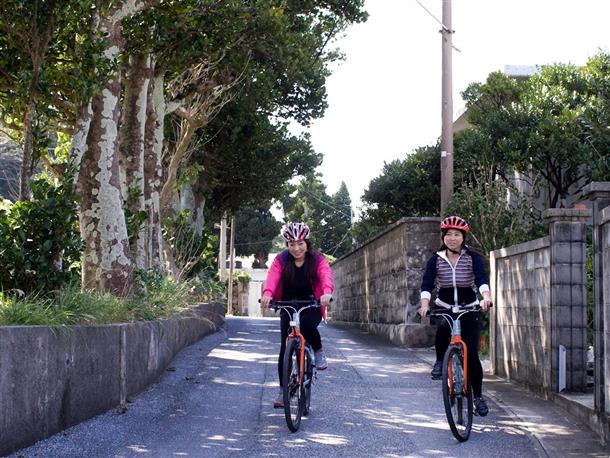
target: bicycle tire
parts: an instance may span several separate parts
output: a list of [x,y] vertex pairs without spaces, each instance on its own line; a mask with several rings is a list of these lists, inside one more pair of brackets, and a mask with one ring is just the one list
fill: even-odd
[[311,348],[308,343],[305,353],[305,369],[303,383],[303,416],[308,416],[310,411],[311,398],[311,394],[313,382],[313,371],[314,363],[312,359],[313,350]]
[[285,350],[283,365],[283,392],[285,417],[288,428],[293,432],[298,431],[302,417],[304,405],[302,384],[299,383],[299,369],[300,347],[298,340],[290,339]]
[[445,411],[450,428],[455,438],[461,442],[468,440],[472,428],[473,412],[473,397],[471,384],[468,383],[466,394],[464,394],[463,385],[464,381],[463,377],[464,371],[461,351],[458,347],[450,346],[446,352],[443,361],[442,388]]

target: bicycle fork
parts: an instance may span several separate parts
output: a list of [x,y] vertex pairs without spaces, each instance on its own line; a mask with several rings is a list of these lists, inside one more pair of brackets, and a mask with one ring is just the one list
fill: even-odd
[[[309,359],[312,363],[312,369],[311,378],[310,378],[304,382],[308,385],[311,385],[317,377],[317,373],[315,363],[315,355],[312,347],[308,345],[305,347],[305,351],[309,354]],[[303,363],[303,367],[304,369],[304,365]]]
[[299,342],[299,359],[298,378],[298,382],[300,386],[303,381],[304,370],[305,360],[305,339],[303,335],[297,334],[292,334],[287,337],[286,342],[286,347],[288,347],[288,341],[296,338]]
[[[462,355],[463,362],[462,366],[463,370],[462,385],[461,389],[464,395],[467,395],[468,391],[468,361],[467,348],[465,342],[461,338],[461,328],[459,320],[455,320],[452,332],[452,337],[449,345],[453,346],[460,347]],[[454,389],[453,382],[453,364],[449,364],[448,371],[449,392],[452,394]]]

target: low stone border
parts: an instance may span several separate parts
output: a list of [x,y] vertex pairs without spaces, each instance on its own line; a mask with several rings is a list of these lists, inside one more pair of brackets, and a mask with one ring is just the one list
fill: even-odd
[[362,323],[331,320],[328,325],[345,328],[357,328],[380,336],[386,339],[392,344],[400,346],[406,346],[411,348],[420,347],[430,347],[430,342],[434,341],[436,327],[424,324],[413,323],[403,324]]
[[[550,398],[558,405],[566,410],[596,433],[600,438],[603,444],[610,448],[610,417],[603,413],[598,412],[591,406],[586,405],[582,402],[578,402],[578,398],[583,396],[578,392],[575,397],[569,393],[550,393]],[[591,401],[593,401],[593,393],[590,393]]]
[[3,456],[115,407],[124,405],[128,396],[135,395],[157,380],[180,350],[207,335],[215,332],[223,325],[226,306],[220,302],[196,305],[186,316],[155,321],[93,326],[70,326],[54,329],[43,326],[20,326],[0,327],[0,456]]

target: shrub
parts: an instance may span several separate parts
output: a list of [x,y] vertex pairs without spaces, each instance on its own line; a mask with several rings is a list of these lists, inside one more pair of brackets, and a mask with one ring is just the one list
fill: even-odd
[[65,182],[54,183],[47,177],[39,177],[32,182],[32,200],[12,202],[4,201],[0,207],[0,277],[0,290],[18,289],[27,293],[38,291],[47,292],[61,288],[78,278],[80,269],[80,258],[81,242],[78,230],[78,218],[74,207],[76,198],[72,191],[72,180],[68,178]]

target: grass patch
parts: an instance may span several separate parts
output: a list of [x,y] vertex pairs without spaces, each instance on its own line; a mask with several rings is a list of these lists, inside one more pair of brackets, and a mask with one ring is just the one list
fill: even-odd
[[99,293],[88,291],[82,291],[77,284],[44,296],[40,294],[34,294],[23,297],[15,292],[0,293],[0,325],[42,325],[49,326],[106,324],[115,323],[153,320],[182,314],[193,304],[215,300],[224,300],[224,287],[212,278],[204,277],[197,277],[186,282],[177,282],[153,273],[139,273],[136,277],[138,293],[126,298],[120,298],[107,293]]

